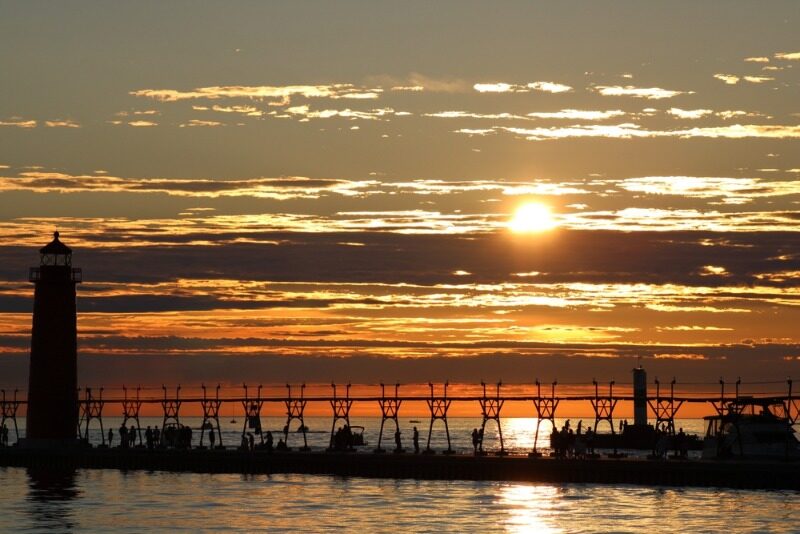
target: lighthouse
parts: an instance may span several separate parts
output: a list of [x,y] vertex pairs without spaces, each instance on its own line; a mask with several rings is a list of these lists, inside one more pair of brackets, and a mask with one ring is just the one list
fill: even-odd
[[40,263],[38,267],[30,267],[29,280],[35,285],[29,375],[26,438],[21,445],[31,447],[58,447],[77,444],[78,407],[77,384],[77,345],[76,286],[82,279],[81,269],[72,267],[72,250],[59,240],[59,233],[55,231],[53,241],[40,249]]

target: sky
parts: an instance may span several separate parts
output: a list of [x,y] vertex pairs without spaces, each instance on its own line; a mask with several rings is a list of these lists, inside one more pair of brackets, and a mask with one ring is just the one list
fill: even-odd
[[639,362],[654,376],[689,384],[800,379],[800,247],[800,5],[795,1],[741,2],[286,2],[0,2],[0,381],[5,388],[26,383],[32,303],[27,271],[57,228],[85,275],[78,291],[80,376],[84,384],[224,382],[429,382],[630,381],[630,369]]

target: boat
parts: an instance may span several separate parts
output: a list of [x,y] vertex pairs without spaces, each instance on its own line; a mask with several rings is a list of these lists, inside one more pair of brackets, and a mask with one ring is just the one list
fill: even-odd
[[707,428],[702,457],[706,459],[736,458],[757,459],[800,459],[800,445],[789,418],[785,416],[786,408],[781,399],[740,397],[725,404],[719,415],[705,417]]

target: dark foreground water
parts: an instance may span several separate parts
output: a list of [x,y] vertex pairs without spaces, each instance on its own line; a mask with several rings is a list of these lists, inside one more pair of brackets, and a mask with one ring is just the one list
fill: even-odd
[[[0,532],[218,532],[222,531],[317,532],[334,531],[361,534],[377,532],[645,532],[800,532],[800,493],[689,488],[685,489],[590,485],[559,485],[481,482],[387,480],[300,475],[254,476],[88,470],[60,474],[33,472],[17,468],[0,468]],[[525,453],[533,447],[536,420],[520,418],[503,420],[504,445],[514,453]],[[471,451],[470,432],[481,420],[454,417],[450,427],[454,449],[463,454]],[[329,444],[330,418],[308,418],[310,447],[320,450]],[[380,419],[354,417],[353,424],[363,425],[370,446],[359,452],[369,454],[376,443]],[[239,444],[243,421],[233,422],[227,418],[222,421],[224,445],[235,446]],[[404,443],[408,447],[413,425],[419,426],[424,448],[428,421],[401,420]],[[437,425],[430,445],[439,451],[447,447],[443,428]],[[702,433],[702,421],[684,420],[679,424],[694,433]],[[537,445],[549,449],[549,426],[541,427]],[[279,431],[285,421],[277,417],[265,418],[265,427]],[[499,436],[493,427],[487,429],[487,447],[496,448]],[[184,421],[195,429],[193,442],[198,443],[200,419],[186,417]],[[292,446],[302,445],[302,435],[293,432],[289,439]],[[94,426],[89,435],[93,443],[100,443],[100,430]],[[107,417],[106,424],[116,431],[120,419]],[[141,424],[156,426],[163,421],[147,417]],[[385,448],[393,446],[392,430],[386,433]]]
[[364,533],[383,532],[699,532],[797,532],[800,527],[800,493],[738,490],[644,488],[631,486],[557,485],[481,482],[385,480],[302,475],[251,476],[97,470],[84,470],[60,474],[31,472],[21,468],[0,468],[0,532],[212,532],[227,531],[314,532],[331,531]]

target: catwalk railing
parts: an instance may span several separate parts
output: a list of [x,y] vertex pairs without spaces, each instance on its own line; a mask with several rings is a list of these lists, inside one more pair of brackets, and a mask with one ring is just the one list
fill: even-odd
[[[379,408],[382,419],[377,451],[381,451],[385,422],[391,420],[399,433],[398,417],[404,403],[416,402],[426,405],[430,416],[426,451],[430,451],[430,443],[435,421],[442,421],[447,439],[447,451],[452,451],[447,417],[451,403],[477,403],[483,422],[475,445],[477,450],[483,451],[483,431],[488,421],[495,421],[501,433],[501,410],[506,402],[530,403],[530,416],[537,418],[537,438],[540,422],[549,422],[555,429],[558,408],[566,402],[587,402],[593,410],[595,432],[600,423],[608,423],[612,434],[616,433],[615,414],[619,402],[634,401],[634,395],[615,393],[613,380],[603,387],[595,380],[591,386],[574,384],[565,385],[574,393],[561,393],[556,381],[544,385],[537,380],[534,384],[505,386],[513,393],[503,393],[503,383],[497,383],[487,390],[487,384],[467,386],[469,393],[453,394],[449,384],[427,384],[427,394],[421,393],[421,385],[408,385],[416,391],[403,396],[400,384],[359,385],[361,389],[381,388],[379,394],[351,394],[352,387],[330,384],[330,394],[318,392],[329,386],[313,385],[318,393],[308,395],[306,385],[285,385],[285,393],[275,393],[275,385],[266,386],[274,392],[264,394],[264,385],[222,388],[219,384],[212,389],[204,386],[182,389],[193,393],[181,395],[182,387],[142,388],[82,388],[79,392],[79,421],[77,436],[86,439],[93,421],[99,426],[104,444],[103,416],[122,416],[124,425],[131,421],[135,430],[133,442],[143,443],[140,419],[144,406],[158,405],[162,419],[162,429],[181,428],[181,411],[187,404],[202,408],[201,447],[207,431],[211,446],[223,446],[219,417],[224,405],[243,406],[245,415],[241,437],[252,434],[264,442],[261,419],[268,404],[283,406],[286,422],[283,431],[284,443],[288,443],[290,426],[296,421],[303,436],[302,450],[308,450],[305,421],[306,409],[310,404],[328,406],[332,411],[331,442],[333,448],[337,422],[350,426],[350,410],[357,404],[370,403]],[[655,395],[647,395],[646,400],[656,427],[672,435],[675,431],[675,418],[685,404],[706,404],[720,415],[746,399],[754,399],[763,405],[769,405],[776,415],[788,419],[794,426],[800,419],[800,398],[794,390],[792,380],[743,384],[752,387],[769,385],[771,391],[745,395],[742,380],[736,380],[732,389],[721,379],[717,385],[719,391],[697,390],[698,384],[689,384],[687,389],[695,388],[682,394],[675,391],[676,381],[671,381],[669,393],[662,393],[661,384],[655,379]],[[18,439],[17,420],[20,407],[27,403],[14,392],[13,398],[1,389],[2,431],[7,434],[6,424],[12,424]],[[109,413],[109,405],[120,406],[120,414]],[[244,394],[222,395],[226,390],[240,391]],[[499,453],[505,452],[501,436]],[[415,436],[415,450],[419,444]],[[534,454],[538,444],[534,440]]]

